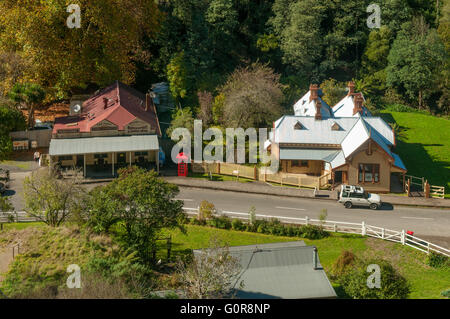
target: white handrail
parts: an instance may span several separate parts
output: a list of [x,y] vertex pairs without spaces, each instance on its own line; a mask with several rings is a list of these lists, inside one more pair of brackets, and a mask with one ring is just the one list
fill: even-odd
[[[272,218],[282,221],[282,220],[297,221],[298,224],[318,224],[324,227],[332,228],[334,232],[361,234],[372,237],[395,242],[411,247],[428,254],[431,251],[439,253],[444,255],[450,257],[450,250],[412,235],[406,234],[404,230],[400,231],[392,230],[375,226],[369,225],[364,222],[358,223],[335,221],[311,219],[307,216],[304,218],[255,214],[255,216],[264,219]],[[240,219],[249,220],[249,214],[239,212],[223,211],[220,213],[214,214],[215,216],[238,215],[237,217],[231,217]],[[16,213],[15,219],[17,222],[24,221],[39,221],[38,218],[32,217],[20,216]],[[190,208],[182,207],[189,214],[197,214],[199,208]],[[7,222],[7,214],[0,214],[0,220],[4,218]],[[383,235],[381,238],[375,229],[375,228],[379,229]],[[338,227],[339,226],[344,226],[345,230]],[[425,248],[425,250],[419,247]]]
[[[308,216],[301,218],[255,214],[255,217],[266,218],[275,218],[281,221],[283,219],[299,221],[300,224],[316,223],[328,228],[332,228],[334,233],[335,232],[359,234],[360,236],[365,230],[365,235],[376,238],[396,242],[411,247],[428,254],[431,250],[444,255],[450,258],[450,250],[414,236],[406,234],[404,230],[399,231],[366,224],[364,222],[358,223],[335,221],[331,221],[327,220],[323,221],[315,219],[309,219]],[[249,220],[249,213],[222,211],[222,214],[215,214],[215,216],[232,215],[239,215],[239,217],[231,217],[240,219]],[[185,211],[190,211],[189,214],[195,214],[198,210],[198,208],[183,208]],[[380,237],[374,229],[377,229],[384,235]],[[341,229],[336,226],[345,226],[345,230]]]

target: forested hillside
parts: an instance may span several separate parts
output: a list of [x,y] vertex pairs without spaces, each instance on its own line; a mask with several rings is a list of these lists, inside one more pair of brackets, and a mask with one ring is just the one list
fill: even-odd
[[[5,98],[16,83],[36,83],[46,91],[48,101],[71,97],[73,93],[90,92],[118,79],[144,92],[148,90],[152,83],[167,81],[171,86],[171,92],[178,105],[192,108],[193,114],[215,124],[222,124],[228,118],[233,118],[234,111],[227,108],[240,88],[235,82],[256,77],[267,79],[251,86],[252,96],[267,92],[271,103],[289,110],[293,101],[306,91],[310,83],[319,83],[328,92],[344,91],[346,81],[353,80],[364,94],[368,108],[380,108],[389,104],[402,104],[440,114],[449,112],[450,0],[379,0],[381,11],[381,28],[369,28],[366,22],[371,13],[366,10],[373,0],[173,0],[166,1],[136,0],[73,0],[81,7],[81,29],[67,28],[67,1],[3,0],[0,5],[0,91]],[[266,112],[270,119],[248,119],[253,123],[269,123],[277,116],[276,112]],[[261,101],[250,99],[250,103],[259,108]]]

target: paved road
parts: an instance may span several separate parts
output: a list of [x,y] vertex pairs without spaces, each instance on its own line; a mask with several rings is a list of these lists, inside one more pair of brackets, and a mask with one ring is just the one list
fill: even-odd
[[340,204],[333,201],[316,199],[294,198],[281,197],[213,190],[180,187],[180,193],[177,199],[183,199],[187,208],[197,208],[201,200],[207,200],[215,204],[217,209],[234,212],[247,213],[251,206],[255,206],[257,214],[275,216],[296,217],[318,219],[322,209],[327,209],[328,220],[360,223],[364,220],[367,224],[396,230],[412,230],[418,237],[433,238],[437,244],[444,242],[450,247],[450,210],[445,209],[416,208],[401,206],[396,207],[386,206],[376,211],[365,208],[358,208],[346,209]]

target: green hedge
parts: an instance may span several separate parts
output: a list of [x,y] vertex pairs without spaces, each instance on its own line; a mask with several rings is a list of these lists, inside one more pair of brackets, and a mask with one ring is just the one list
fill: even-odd
[[192,218],[189,222],[194,225],[208,226],[221,229],[232,229],[238,231],[256,232],[257,233],[274,235],[278,236],[297,237],[311,239],[321,239],[329,236],[329,233],[319,226],[311,225],[293,226],[295,225],[284,225],[278,219],[273,219],[269,221],[265,220],[257,220],[252,224],[243,221],[238,219],[233,220],[225,216],[213,217],[207,220],[200,220],[196,218]]

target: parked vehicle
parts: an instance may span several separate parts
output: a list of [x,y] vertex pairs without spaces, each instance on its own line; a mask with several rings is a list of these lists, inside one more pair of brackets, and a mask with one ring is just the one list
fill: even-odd
[[368,207],[375,210],[380,208],[382,204],[381,199],[379,195],[365,192],[363,188],[359,186],[347,185],[341,185],[341,190],[340,190],[338,202],[343,203],[346,208],[351,208],[354,206],[361,206]]

